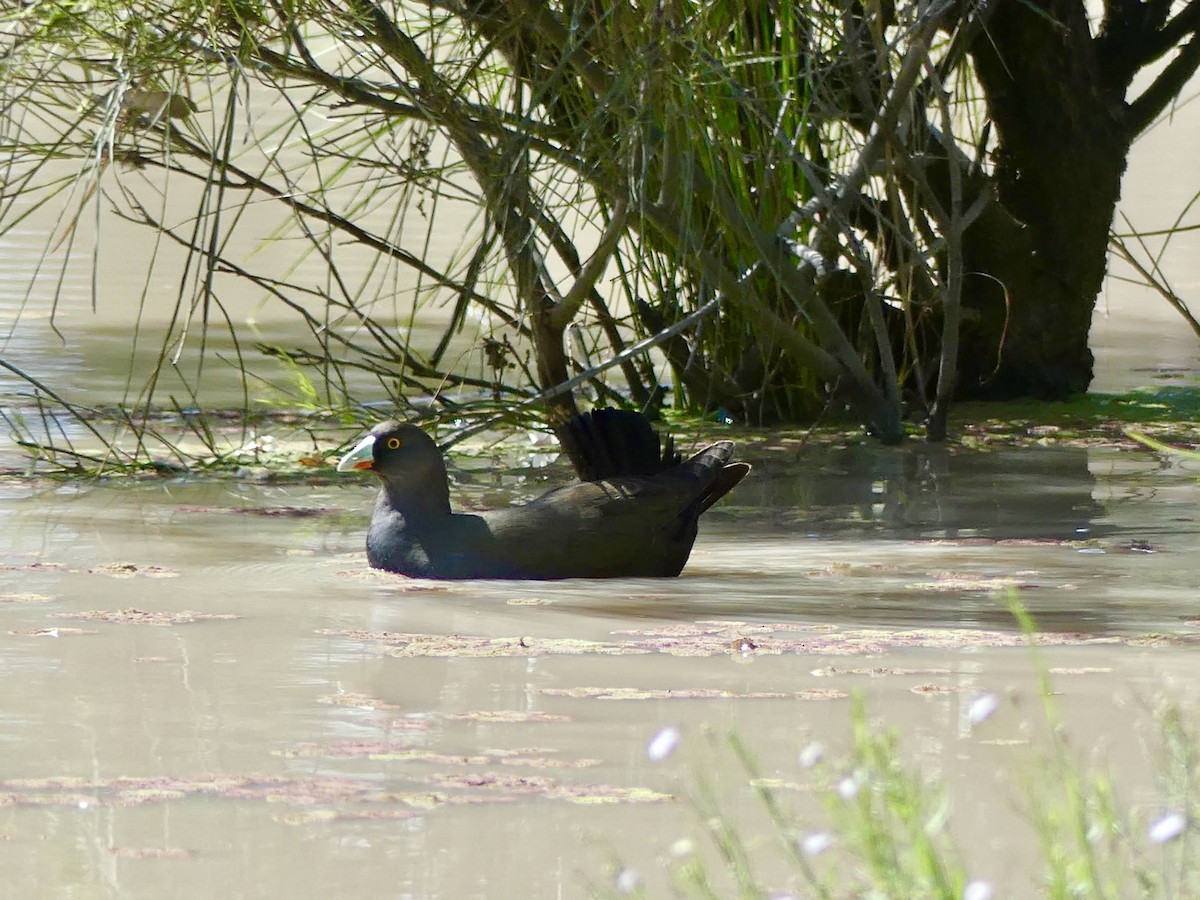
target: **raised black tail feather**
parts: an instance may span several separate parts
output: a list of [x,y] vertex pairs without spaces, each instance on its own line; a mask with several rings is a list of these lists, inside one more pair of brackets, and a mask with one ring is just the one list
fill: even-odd
[[750,464],[738,462],[725,465],[706,489],[697,499],[698,508],[696,512],[697,517],[702,514],[744,479],[751,469]]
[[698,492],[680,516],[681,528],[692,528],[699,516],[738,484],[751,471],[748,464],[730,461],[735,447],[731,441],[718,441],[683,462],[670,435],[661,438],[642,414],[625,410],[602,408],[573,417],[557,429],[558,436],[581,480],[592,481],[631,476],[650,476],[678,468],[695,480]]
[[685,467],[694,471],[703,488],[689,507],[687,515],[698,517],[718,500],[736,486],[750,471],[750,467],[747,463],[729,462],[734,449],[733,443],[729,441],[719,441],[699,452],[685,463]]
[[650,476],[674,467],[682,461],[669,435],[663,440],[641,413],[604,407],[571,418],[557,429],[558,438],[581,480],[590,481],[629,476]]

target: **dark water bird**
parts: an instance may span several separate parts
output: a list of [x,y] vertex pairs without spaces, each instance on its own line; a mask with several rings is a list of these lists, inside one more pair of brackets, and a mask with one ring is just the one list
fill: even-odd
[[696,539],[699,516],[740,482],[750,470],[748,463],[730,462],[734,445],[728,441],[716,442],[683,461],[668,437],[664,442],[640,413],[602,408],[573,418],[558,429],[559,438],[582,481],[551,491],[523,506],[473,513],[456,513],[451,510],[447,473],[441,450],[426,433],[414,425],[389,420],[376,426],[338,463],[338,471],[371,470],[383,481],[367,534],[367,558],[372,567],[423,578],[556,579],[578,577],[594,578],[679,575]]

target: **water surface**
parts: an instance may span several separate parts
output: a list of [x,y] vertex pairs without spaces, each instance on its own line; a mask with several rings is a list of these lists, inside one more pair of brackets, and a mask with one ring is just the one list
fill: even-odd
[[[1200,580],[1195,474],[1119,448],[999,452],[802,448],[757,455],[755,477],[709,517],[692,560],[681,579],[437,584],[369,572],[360,547],[373,487],[354,477],[289,486],[164,480],[138,484],[6,482],[0,539],[0,675],[7,686],[0,723],[6,763],[0,788],[0,863],[9,895],[154,896],[579,896],[589,881],[609,886],[614,858],[659,893],[671,845],[688,836],[703,848],[701,820],[687,799],[708,778],[730,819],[755,832],[762,878],[774,889],[801,889],[771,847],[771,831],[731,754],[705,735],[735,730],[760,756],[765,775],[790,785],[812,781],[796,756],[814,738],[834,756],[849,743],[849,693],[862,691],[873,716],[903,728],[905,756],[950,785],[956,833],[978,875],[1018,894],[1028,889],[1029,827],[1021,820],[1022,779],[1036,772],[1039,720],[1034,665],[994,589],[1011,583],[1048,632],[1083,633],[1041,652],[1056,676],[1064,716],[1079,747],[1098,745],[1130,804],[1149,813],[1151,773],[1142,736],[1149,700],[1200,676],[1193,647],[1140,643],[1147,633],[1172,635],[1176,644],[1200,634],[1194,587]],[[818,794],[782,788],[782,799],[816,830],[825,821]],[[485,469],[456,470],[456,497],[499,496]],[[979,692],[996,692],[1002,709],[979,729],[966,727],[966,707]],[[662,761],[647,756],[647,743],[666,726],[681,730],[680,749]],[[565,476],[554,468],[520,470],[519,498]]]

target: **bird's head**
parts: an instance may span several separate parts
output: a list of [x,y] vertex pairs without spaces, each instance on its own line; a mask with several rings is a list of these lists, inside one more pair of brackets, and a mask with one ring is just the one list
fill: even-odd
[[420,487],[431,481],[445,486],[446,475],[442,454],[433,439],[417,426],[395,421],[386,421],[377,425],[340,460],[337,466],[339,472],[366,470],[372,471],[394,488]]

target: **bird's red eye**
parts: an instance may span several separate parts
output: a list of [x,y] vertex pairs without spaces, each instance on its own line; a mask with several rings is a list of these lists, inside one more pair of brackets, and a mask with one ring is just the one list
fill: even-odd
[[392,450],[399,449],[402,445],[401,439],[394,437],[390,437],[385,441],[387,449]]

